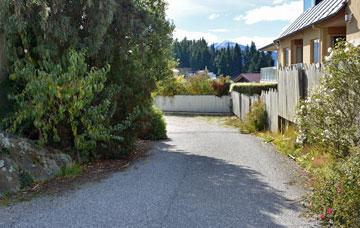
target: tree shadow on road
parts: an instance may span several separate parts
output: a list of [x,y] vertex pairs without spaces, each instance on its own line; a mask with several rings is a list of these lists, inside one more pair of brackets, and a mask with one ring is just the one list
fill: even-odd
[[166,216],[168,221],[175,226],[189,225],[190,224],[194,227],[270,227],[307,226],[305,218],[298,218],[301,208],[293,201],[285,197],[283,192],[273,188],[263,181],[261,174],[247,167],[230,164],[226,161],[215,158],[192,154],[175,148],[172,144],[171,140],[160,142],[155,149],[168,158],[175,161],[184,157],[186,158],[186,171],[184,176],[173,199],[173,203]]

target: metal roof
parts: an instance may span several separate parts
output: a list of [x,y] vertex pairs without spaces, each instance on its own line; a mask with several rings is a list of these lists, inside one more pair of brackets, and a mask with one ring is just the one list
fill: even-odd
[[346,4],[347,0],[323,0],[317,5],[309,9],[303,13],[282,33],[278,39],[280,39],[290,35],[298,31],[306,28],[321,21],[337,14]]

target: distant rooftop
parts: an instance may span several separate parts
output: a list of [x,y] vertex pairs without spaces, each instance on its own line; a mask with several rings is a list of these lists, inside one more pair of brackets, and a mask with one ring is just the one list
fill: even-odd
[[236,77],[233,77],[233,81],[236,82],[260,82],[261,77],[260,73],[243,73]]
[[339,11],[344,8],[347,1],[348,0],[324,0],[320,2],[320,3],[306,11],[301,15],[282,33],[278,39],[280,39],[288,36],[296,32],[297,32],[322,21],[326,19],[336,15]]

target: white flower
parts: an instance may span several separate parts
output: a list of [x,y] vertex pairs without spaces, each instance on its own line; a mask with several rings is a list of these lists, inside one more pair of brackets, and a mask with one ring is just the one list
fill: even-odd
[[330,46],[328,49],[328,53],[331,53],[332,52],[332,48]]
[[131,54],[134,52],[131,50],[129,50],[128,53]]
[[80,25],[80,30],[83,30],[84,28],[84,26],[82,25]]
[[27,54],[28,53],[28,49],[24,49],[24,53]]
[[344,50],[345,53],[349,52],[350,49],[348,48],[350,47],[346,47]]

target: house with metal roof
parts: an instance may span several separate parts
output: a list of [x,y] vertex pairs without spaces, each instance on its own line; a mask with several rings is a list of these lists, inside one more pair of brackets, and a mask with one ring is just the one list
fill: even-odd
[[328,54],[328,49],[335,46],[339,39],[346,40],[356,45],[360,45],[360,0],[304,0],[304,12],[271,44],[261,49],[264,51],[278,51],[278,66],[288,66],[301,63],[307,64],[322,63],[324,59]]

